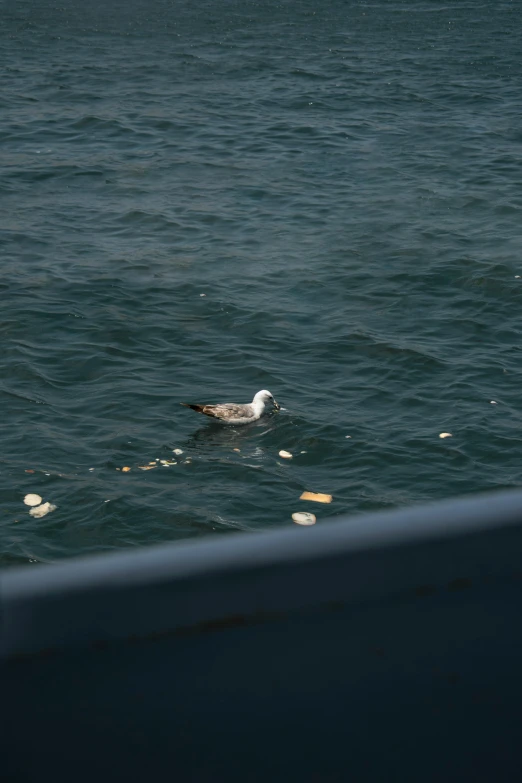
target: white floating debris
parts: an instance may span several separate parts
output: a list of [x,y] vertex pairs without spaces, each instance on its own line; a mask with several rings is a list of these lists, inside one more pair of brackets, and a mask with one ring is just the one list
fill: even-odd
[[348,435],[346,435],[345,438],[347,439],[351,439],[352,436]]
[[293,455],[289,452],[285,450],[280,450],[279,452],[279,456],[285,459],[292,459],[293,457]]
[[519,279],[522,277],[519,275],[515,275],[516,280],[517,279]]
[[499,403],[495,402],[497,401],[491,400],[490,403],[491,404],[495,405]]
[[183,450],[177,448],[173,450],[173,452],[174,454],[179,455],[183,454]]
[[297,524],[305,526],[310,526],[316,524],[316,517],[314,514],[307,512],[293,512],[292,517],[293,521]]
[[29,506],[37,506],[42,503],[42,498],[38,494],[34,494],[30,493],[32,494],[27,494],[24,498],[24,503]]
[[96,469],[94,468],[89,468],[89,471],[93,471]]
[[304,454],[308,453],[306,452],[308,451],[302,451],[299,453]]
[[204,293],[200,293],[200,297],[206,297],[206,294]]
[[236,452],[240,453],[240,449],[238,448],[234,448],[233,451]]
[[38,518],[43,517],[56,509],[56,505],[47,502],[42,504],[35,507],[31,508],[29,512],[31,516]]
[[139,469],[144,470],[151,470],[158,466],[155,463],[147,465],[139,466],[138,467]]
[[452,434],[448,432],[443,432],[439,434],[439,438],[445,439],[444,438],[452,437]]

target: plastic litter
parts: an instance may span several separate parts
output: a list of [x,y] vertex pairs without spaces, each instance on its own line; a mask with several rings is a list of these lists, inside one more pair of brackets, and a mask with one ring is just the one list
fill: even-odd
[[333,499],[332,495],[328,494],[320,493],[315,493],[307,491],[304,491],[299,498],[302,500],[306,500],[323,503],[331,503]]
[[47,502],[42,504],[35,507],[31,508],[29,512],[32,517],[40,518],[55,510],[57,506]]
[[29,506],[37,506],[42,503],[42,498],[38,494],[34,494],[30,493],[31,494],[27,494],[24,498],[24,503]]
[[314,514],[307,512],[296,512],[292,514],[293,521],[297,524],[305,526],[310,526],[316,524],[316,517]]

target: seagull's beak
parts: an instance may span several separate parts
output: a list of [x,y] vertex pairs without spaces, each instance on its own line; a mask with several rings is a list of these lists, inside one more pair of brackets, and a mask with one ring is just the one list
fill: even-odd
[[275,409],[275,410],[279,411],[281,407],[278,402],[274,399],[273,400],[273,405]]

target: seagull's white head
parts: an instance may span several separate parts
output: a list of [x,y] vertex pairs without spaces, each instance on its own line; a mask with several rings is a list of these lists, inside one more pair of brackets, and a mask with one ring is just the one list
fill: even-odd
[[280,409],[279,404],[275,400],[272,394],[267,390],[261,390],[254,396],[253,401],[254,405],[264,407],[266,403],[272,403],[276,410]]

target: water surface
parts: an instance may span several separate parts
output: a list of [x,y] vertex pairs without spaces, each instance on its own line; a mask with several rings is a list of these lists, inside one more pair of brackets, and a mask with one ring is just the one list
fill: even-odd
[[[0,564],[5,566],[218,533],[290,526],[292,511],[313,510],[318,519],[521,484],[522,149],[519,3],[355,2],[145,2],[66,4],[9,0],[3,5],[0,176],[1,228],[0,327],[1,343]],[[287,410],[245,428],[222,428],[179,406],[179,401],[248,401],[260,388],[268,388]],[[21,499],[35,491],[58,508],[43,519],[32,519]],[[304,489],[333,494],[332,506],[317,506],[297,500]],[[174,448],[183,449],[176,465],[141,472],[138,465],[171,457]],[[278,458],[280,448],[295,454],[291,462]]]

